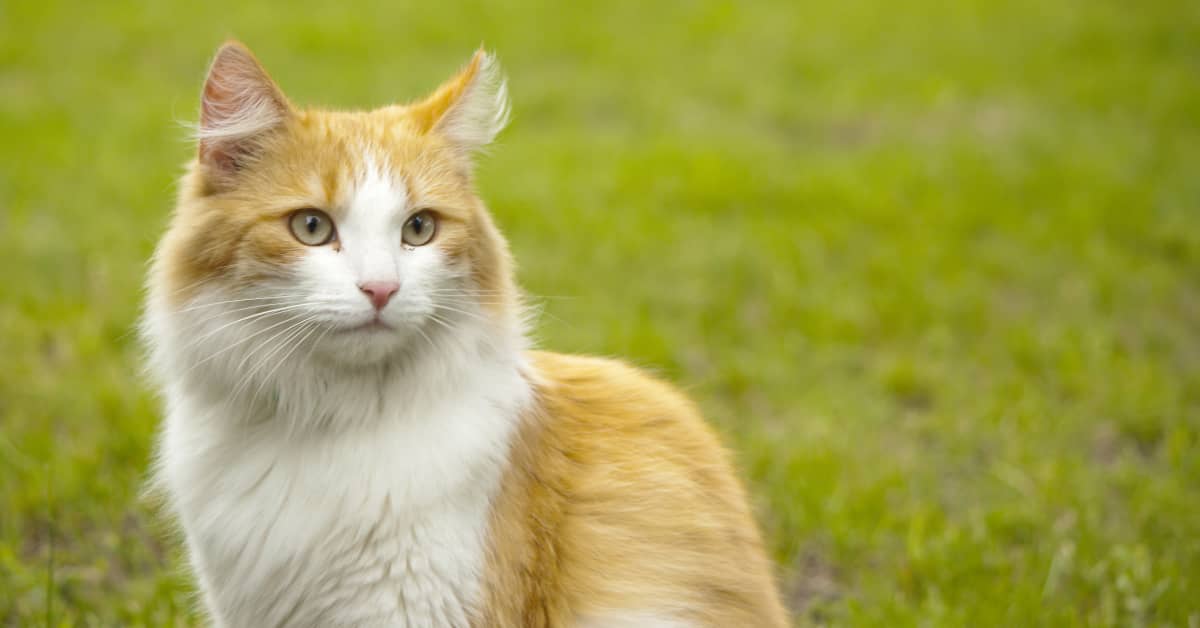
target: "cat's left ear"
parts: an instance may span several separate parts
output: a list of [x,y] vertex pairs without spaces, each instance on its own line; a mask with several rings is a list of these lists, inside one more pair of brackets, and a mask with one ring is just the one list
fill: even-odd
[[439,134],[468,153],[488,145],[507,124],[510,110],[505,78],[495,57],[481,49],[475,53],[467,66],[455,76],[440,86],[434,93],[423,100],[409,106],[408,114],[422,132]]

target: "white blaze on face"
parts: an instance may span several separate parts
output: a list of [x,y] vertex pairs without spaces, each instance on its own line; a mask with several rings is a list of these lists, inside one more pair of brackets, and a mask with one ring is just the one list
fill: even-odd
[[339,230],[342,253],[356,280],[356,286],[368,282],[400,282],[402,273],[400,256],[403,251],[400,238],[408,202],[406,186],[397,173],[392,172],[386,163],[380,164],[371,155],[365,155],[345,215]]

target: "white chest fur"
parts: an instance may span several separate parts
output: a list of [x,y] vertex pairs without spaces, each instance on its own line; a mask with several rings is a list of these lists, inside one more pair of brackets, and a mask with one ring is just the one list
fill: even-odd
[[[215,621],[230,626],[316,625],[465,626],[480,589],[490,503],[505,467],[510,437],[530,392],[516,361],[480,362],[453,386],[453,392],[414,400],[409,385],[381,389],[368,405],[347,397],[343,411],[357,414],[345,420],[353,429],[294,433],[285,417],[237,417],[236,410],[181,385],[168,388],[169,411],[158,475],[186,532],[190,553]],[[326,380],[329,394],[361,394],[361,390],[340,393]],[[362,412],[380,415],[363,421]]]

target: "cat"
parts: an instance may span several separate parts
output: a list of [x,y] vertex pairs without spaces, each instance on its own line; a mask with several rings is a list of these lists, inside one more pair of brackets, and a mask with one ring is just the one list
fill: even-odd
[[216,52],[202,90],[197,154],[182,180],[176,210],[152,260],[143,325],[150,370],[163,396],[165,412],[152,480],[181,529],[207,617],[216,626],[784,626],[787,621],[759,533],[727,453],[691,402],[667,384],[616,361],[532,350],[506,243],[473,187],[472,158],[504,128],[509,112],[506,84],[495,57],[480,50],[460,72],[423,100],[362,112],[334,112],[294,107],[245,46],[229,41]]

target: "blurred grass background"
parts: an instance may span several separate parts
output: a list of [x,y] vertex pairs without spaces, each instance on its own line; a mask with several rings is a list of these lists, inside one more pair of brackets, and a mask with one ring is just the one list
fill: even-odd
[[798,622],[849,625],[1200,625],[1200,3],[1116,0],[798,3],[794,2],[410,3],[79,2],[0,0],[0,566],[0,622],[9,625],[162,625],[195,623],[192,594],[170,529],[139,496],[157,420],[156,402],[140,380],[135,325],[145,264],[173,203],[174,181],[192,151],[178,122],[190,120],[211,51],[228,35],[246,40],[297,103],[364,108],[420,96],[457,68],[481,41],[498,52],[511,77],[515,121],[480,170],[480,187],[513,243],[524,285],[545,304],[537,335],[546,348],[623,356],[678,381],[698,399],[738,453]]

